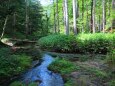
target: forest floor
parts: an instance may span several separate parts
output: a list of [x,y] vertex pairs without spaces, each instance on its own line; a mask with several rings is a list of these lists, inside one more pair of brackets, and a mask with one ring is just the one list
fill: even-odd
[[79,60],[74,60],[76,59],[70,60],[74,63],[75,63],[76,66],[79,67],[79,70],[72,72],[68,75],[64,75],[66,76],[65,78],[71,79],[67,82],[65,83],[69,84],[68,83],[72,84],[70,85],[69,86],[73,85],[71,86],[115,86],[115,69],[114,65],[110,65],[106,63],[105,59],[101,58],[97,57],[99,58],[93,58],[87,59],[83,60],[85,59]]

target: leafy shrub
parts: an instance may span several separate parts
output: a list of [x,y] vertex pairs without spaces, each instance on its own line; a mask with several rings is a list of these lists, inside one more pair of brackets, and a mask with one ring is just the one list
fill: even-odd
[[25,55],[17,55],[9,54],[11,53],[7,52],[6,53],[7,49],[0,49],[0,80],[3,79],[8,78],[6,77],[10,77],[16,75],[17,75],[23,71],[28,67],[30,66],[31,62],[31,58]]
[[71,36],[61,35],[51,35],[44,37],[39,40],[38,45],[39,43],[40,48],[49,50],[53,51],[64,52],[72,52],[76,49],[74,49],[77,44],[76,45],[76,41],[75,36]]
[[60,58],[56,59],[52,64],[50,64],[48,68],[53,71],[56,72],[61,73],[63,75],[64,74],[68,74],[76,70],[78,68],[74,65],[75,64],[65,59],[58,59]]
[[76,39],[77,39],[77,41],[78,47],[81,52],[83,52],[88,53],[86,52],[95,53],[99,53],[106,54],[109,50],[109,49],[114,47],[115,49],[115,34],[106,34],[100,33],[96,33],[94,34],[82,34],[78,35]]
[[58,34],[59,35],[51,35],[44,37],[41,38],[38,43],[41,49],[45,49],[50,51],[63,52],[79,53],[97,53],[106,54],[111,48],[115,48],[115,34],[108,34],[100,33],[97,33],[93,34],[80,34],[75,37],[75,36],[70,35],[70,36]]

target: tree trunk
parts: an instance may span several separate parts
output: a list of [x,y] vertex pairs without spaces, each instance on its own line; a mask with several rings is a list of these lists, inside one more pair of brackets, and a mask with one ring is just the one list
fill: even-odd
[[28,9],[28,0],[25,0],[26,5],[25,9],[26,11],[26,15],[25,24],[26,32],[26,36],[28,36],[29,30],[29,25],[28,27],[29,22]]
[[57,23],[57,30],[58,34],[60,30],[59,27],[59,15],[58,11],[59,13],[58,6],[58,0],[56,0],[56,11]]
[[76,0],[73,0],[73,24],[74,30],[74,34],[77,35],[77,29],[76,22],[77,14],[76,16],[77,12],[77,8],[76,3],[77,5]]
[[54,11],[54,33],[58,32],[56,30],[56,19],[55,8],[55,4],[54,0],[53,1],[53,3],[54,7],[53,5],[54,9],[53,7]]
[[14,12],[13,17],[13,24],[14,34],[16,31],[16,12]]
[[88,4],[86,2],[87,11],[87,15],[86,24],[87,32],[89,29],[89,17],[88,8]]
[[66,17],[65,14],[66,16],[65,5],[65,0],[63,0],[63,14],[64,26],[65,31],[66,29]]
[[0,38],[1,41],[4,35],[5,31],[5,30],[7,23],[8,19],[8,15],[7,14],[5,21],[3,28],[3,30],[2,34]]
[[103,24],[102,28],[103,26],[103,34],[105,31],[104,32],[105,28],[105,0],[102,0],[102,4],[103,10],[102,9],[103,15],[102,13],[103,18],[102,22]]
[[69,35],[69,23],[68,10],[68,0],[65,0],[65,13],[66,21],[66,25],[65,34],[68,35]]
[[82,26],[82,32],[84,32],[84,0],[82,0],[82,23],[83,21]]
[[[112,0],[112,10],[114,14],[115,11],[115,0]],[[115,29],[115,18],[113,18],[112,25],[112,29]]]
[[98,17],[98,31],[101,32],[101,20],[100,22],[101,19],[99,14]]
[[92,14],[93,18],[93,26],[92,24],[93,28],[93,33],[97,32],[95,30],[95,10],[96,0],[93,0],[93,10]]
[[93,0],[91,2],[91,14],[90,27],[90,31],[92,34],[93,30],[93,12],[92,14],[93,10]]

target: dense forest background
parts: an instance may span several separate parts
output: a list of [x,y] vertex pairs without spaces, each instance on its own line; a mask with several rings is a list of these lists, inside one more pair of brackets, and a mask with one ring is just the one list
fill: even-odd
[[115,24],[115,1],[113,0],[101,0],[103,1],[97,0],[72,0],[55,0],[51,1],[51,4],[47,6],[41,6],[40,1],[36,0],[0,0],[0,33],[2,38],[2,34],[3,35],[7,37],[20,38],[26,38],[34,40],[51,33],[60,33],[71,34],[86,33],[105,32],[114,32]]

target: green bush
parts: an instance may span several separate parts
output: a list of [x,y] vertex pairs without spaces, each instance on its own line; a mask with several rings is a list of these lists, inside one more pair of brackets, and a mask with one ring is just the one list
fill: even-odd
[[41,38],[38,42],[39,45],[41,49],[52,51],[68,53],[70,52],[71,53],[97,53],[106,54],[111,48],[115,48],[115,34],[97,33],[93,34],[80,34],[75,37],[75,36],[70,35],[70,36],[58,34],[56,35],[51,35],[44,37]]
[[52,51],[65,52],[72,52],[76,49],[73,48],[75,48],[77,44],[76,45],[76,40],[75,36],[60,35],[50,35],[45,37],[44,37],[40,39],[38,43],[40,47],[40,48]]
[[56,72],[61,73],[63,75],[64,74],[68,74],[76,70],[77,68],[74,63],[71,62],[65,59],[58,59],[60,58],[56,59],[52,64],[50,64],[48,68],[53,71]]
[[99,53],[106,54],[111,48],[115,48],[115,34],[106,34],[100,33],[97,33],[93,34],[81,34],[76,37],[78,46],[78,48],[81,52],[90,53],[88,52],[93,53]]
[[32,60],[31,59],[31,58],[25,55],[15,55],[8,53],[10,52],[5,52],[8,50],[6,49],[0,49],[0,80],[4,79],[8,77],[10,77],[16,75],[17,75],[22,72],[30,66]]

